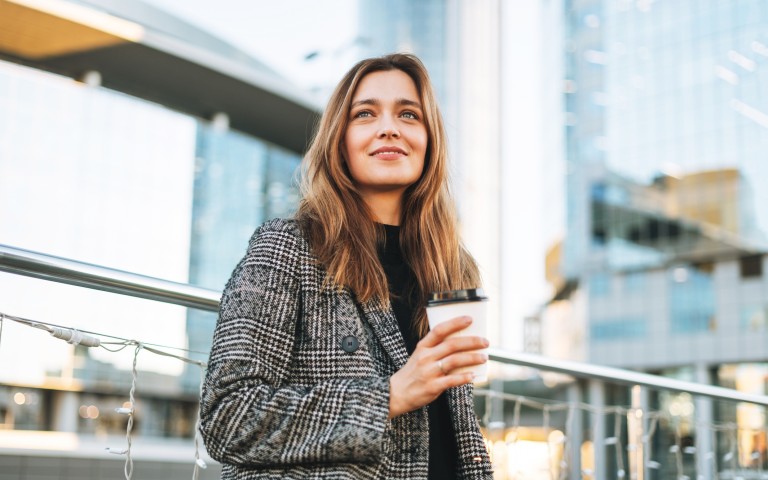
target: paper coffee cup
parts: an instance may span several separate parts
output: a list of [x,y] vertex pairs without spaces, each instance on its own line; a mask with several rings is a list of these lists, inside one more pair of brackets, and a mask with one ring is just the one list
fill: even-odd
[[[481,288],[471,289],[437,292],[430,293],[426,309],[429,325],[432,330],[441,323],[460,316],[470,316],[473,321],[468,327],[449,336],[473,336],[486,337],[486,306],[487,298]],[[475,374],[474,382],[487,382],[487,363],[470,367],[463,367],[453,370],[452,373],[471,372]],[[487,352],[487,349],[480,349],[479,352]]]

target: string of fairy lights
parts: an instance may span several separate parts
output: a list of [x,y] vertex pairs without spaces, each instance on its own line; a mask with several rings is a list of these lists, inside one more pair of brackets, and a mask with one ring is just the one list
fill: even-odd
[[[740,446],[738,435],[746,429],[734,423],[696,423],[696,428],[709,429],[713,440],[709,445],[714,446],[717,435],[724,435],[728,448],[719,463],[713,448],[703,452],[685,442],[681,422],[674,422],[671,413],[664,411],[650,411],[634,407],[610,406],[599,407],[586,403],[571,401],[564,402],[539,400],[489,389],[476,388],[475,392],[478,397],[485,397],[486,406],[482,422],[488,433],[505,431],[504,439],[494,441],[486,440],[495,465],[503,455],[499,445],[508,450],[514,448],[521,438],[523,408],[541,411],[541,431],[561,433],[552,439],[547,439],[547,452],[550,480],[565,480],[570,474],[571,466],[569,462],[575,450],[580,448],[572,434],[581,415],[589,413],[596,422],[598,417],[613,418],[613,431],[602,439],[602,444],[613,451],[617,479],[633,478],[624,459],[641,452],[643,465],[646,469],[658,471],[662,465],[654,456],[653,447],[654,436],[660,433],[660,420],[674,426],[674,441],[667,450],[674,460],[675,479],[691,480],[685,473],[686,456],[701,456],[715,472],[719,466],[728,466],[733,473],[739,471]],[[115,409],[116,413],[127,416],[126,445],[122,448],[105,448],[110,453],[125,456],[124,472],[126,480],[132,480],[134,473],[132,451],[134,422],[138,380],[137,361],[141,351],[174,359],[200,367],[200,388],[207,364],[170,351],[208,355],[204,352],[152,343],[24,318],[0,312],[0,348],[2,347],[4,322],[10,321],[46,332],[60,340],[90,348],[101,348],[114,354],[132,346],[133,356],[128,402]],[[645,429],[639,442],[629,437],[626,447],[622,443],[623,426],[631,417],[644,419]],[[198,408],[194,437],[193,480],[199,480],[201,470],[207,467],[200,455],[200,417]],[[757,478],[768,480],[768,472],[763,472],[763,452],[747,452],[755,467],[750,470],[757,473]],[[556,430],[551,416],[563,412],[566,416],[562,431]],[[507,404],[512,406],[511,424],[492,419],[504,417]],[[591,466],[583,466],[580,473],[585,478],[594,478],[595,472]],[[765,437],[767,432],[764,427],[750,431]],[[508,478],[523,478],[514,473]],[[596,423],[592,430],[597,432]]]
[[[176,347],[162,345],[111,335],[33,320],[0,312],[0,348],[2,345],[4,321],[9,321],[47,332],[52,336],[73,345],[79,345],[90,348],[101,348],[112,353],[117,353],[129,347],[134,348],[131,372],[131,385],[128,395],[128,402],[122,406],[114,409],[116,413],[127,416],[126,437],[126,446],[122,448],[115,448],[107,447],[106,451],[113,454],[125,456],[124,472],[126,480],[132,480],[134,471],[132,452],[134,419],[136,415],[136,397],[138,377],[137,363],[139,354],[144,351],[157,355],[171,358],[200,367],[201,385],[207,363],[167,351],[172,350],[190,353],[206,354],[197,351]],[[198,480],[201,469],[208,468],[205,462],[200,456],[200,417],[198,409],[195,425],[194,442],[194,462],[192,478]]]

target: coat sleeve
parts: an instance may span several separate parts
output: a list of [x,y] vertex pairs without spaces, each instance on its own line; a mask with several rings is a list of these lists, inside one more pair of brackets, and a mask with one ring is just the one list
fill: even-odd
[[246,255],[236,268],[224,291],[201,399],[201,430],[209,455],[222,463],[247,466],[284,466],[313,463],[378,462],[384,453],[385,433],[388,424],[389,378],[340,378],[309,385],[292,384],[289,377],[290,365],[301,307],[300,284],[301,250],[292,224],[273,224],[260,227],[252,238]]

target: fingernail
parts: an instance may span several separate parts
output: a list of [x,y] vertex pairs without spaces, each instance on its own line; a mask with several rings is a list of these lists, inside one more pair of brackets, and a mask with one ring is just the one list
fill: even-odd
[[484,353],[482,355],[481,353],[483,360],[483,361],[487,361],[489,358],[488,354]]
[[468,316],[464,316],[463,319],[463,323],[471,323],[472,321],[472,317]]
[[483,340],[482,342],[485,347],[488,347],[489,345],[489,340],[484,338],[481,340]]

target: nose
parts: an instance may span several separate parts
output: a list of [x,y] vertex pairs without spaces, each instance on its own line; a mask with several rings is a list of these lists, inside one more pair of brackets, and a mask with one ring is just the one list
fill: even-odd
[[400,135],[399,131],[393,121],[386,119],[382,119],[379,130],[377,134],[378,138],[387,138],[391,137],[394,138],[398,138]]

